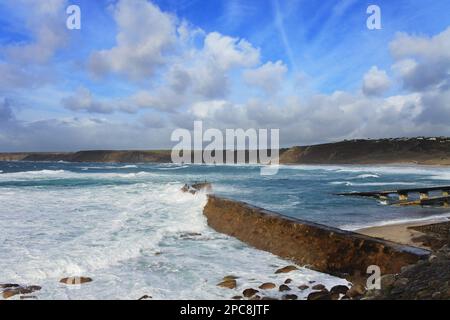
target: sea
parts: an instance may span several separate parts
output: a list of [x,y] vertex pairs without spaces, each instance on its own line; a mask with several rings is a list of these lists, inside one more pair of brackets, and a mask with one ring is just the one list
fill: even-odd
[[[50,162],[0,162],[0,283],[17,283],[23,285],[40,285],[42,289],[32,294],[36,299],[138,299],[144,295],[157,299],[227,299],[240,294],[245,288],[255,288],[264,282],[283,283],[288,276],[294,285],[320,283],[329,287],[339,284],[349,284],[346,280],[304,268],[288,274],[274,274],[275,270],[293,263],[266,252],[255,249],[236,239],[219,233],[209,228],[202,211],[207,199],[205,192],[194,195],[180,191],[183,184],[199,181],[212,182],[214,194],[248,203],[297,218],[349,230],[408,221],[447,220],[450,216],[449,209],[410,207],[392,207],[373,199],[337,196],[339,192],[366,191],[441,185],[450,185],[450,172],[447,168],[427,166],[337,166],[302,165],[281,166],[277,175],[263,177],[259,166],[238,165],[114,164]],[[69,276],[84,276],[92,278],[92,282],[80,285],[70,286],[60,283],[59,279]],[[224,276],[237,276],[237,289],[226,289],[216,286]],[[282,293],[275,289],[259,295],[281,298]],[[303,300],[312,290],[294,291]]]

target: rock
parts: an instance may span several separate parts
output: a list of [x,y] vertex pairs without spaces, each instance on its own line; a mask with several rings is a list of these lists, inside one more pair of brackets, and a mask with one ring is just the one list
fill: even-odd
[[303,291],[309,288],[309,286],[307,285],[301,285],[297,288]]
[[360,284],[355,284],[348,290],[346,294],[348,297],[353,299],[362,296],[366,291],[366,290],[364,286]]
[[396,280],[395,279],[394,285],[397,286],[405,286],[409,283],[409,279],[407,278],[400,278]]
[[289,278],[285,280],[284,283],[285,284],[290,284],[292,281],[292,279],[289,279]]
[[69,285],[77,285],[86,283],[94,281],[91,278],[87,277],[81,277],[77,276],[75,277],[69,277],[61,279],[59,282],[62,283]]
[[286,273],[288,273],[299,269],[295,266],[291,265],[289,266],[287,266],[279,269],[275,271],[275,274]]
[[17,284],[5,283],[7,284],[0,284],[0,288],[4,289],[5,288],[15,288],[21,286]]
[[434,300],[442,299],[441,298],[441,292],[436,292],[432,294],[431,298]]
[[294,294],[287,294],[282,296],[282,300],[297,300],[298,298],[298,296]]
[[195,194],[200,191],[204,190],[208,192],[212,191],[212,187],[211,183],[209,183],[205,181],[206,182],[197,183],[191,184],[193,185],[185,184],[181,189],[181,191],[186,193],[188,192],[192,194]]
[[37,297],[35,296],[20,296],[21,301],[22,300],[33,299],[37,299]]
[[182,234],[181,233],[180,238],[185,239],[192,239],[196,237],[198,237],[202,235],[201,233],[189,232],[187,233]]
[[330,292],[331,301],[332,300],[339,300],[339,299],[341,295],[337,293],[332,293]]
[[333,294],[341,294],[345,295],[348,292],[349,288],[347,286],[343,285],[336,285],[330,289],[330,293]]
[[144,295],[137,300],[143,300],[152,299],[152,296],[146,295]]
[[307,282],[309,282],[309,284],[312,284],[316,282],[317,281],[311,280]]
[[259,292],[259,291],[252,288],[248,288],[243,291],[243,296],[247,298],[249,298],[253,296],[257,293]]
[[241,300],[244,298],[241,296],[234,296],[233,295],[232,300]]
[[23,287],[19,286],[19,287],[10,288],[3,291],[3,298],[6,299],[7,299],[16,295],[21,294],[28,294],[41,290],[41,287],[39,286],[29,286]]
[[406,272],[414,268],[416,266],[414,265],[406,265],[408,266],[403,266],[401,269],[402,274],[404,272]]
[[389,274],[387,275],[382,276],[380,280],[381,290],[385,290],[391,287],[394,283],[396,279],[395,275]]
[[313,292],[308,295],[307,300],[332,300],[331,294],[327,291],[319,291],[317,292]]
[[227,275],[229,276],[225,276],[223,279],[223,281],[232,280],[237,280],[239,277],[232,275]]
[[282,284],[281,286],[280,284],[279,290],[280,292],[289,291],[292,289],[288,286],[284,284]]
[[267,290],[272,289],[276,287],[277,286],[273,283],[264,283],[258,287],[260,288],[258,289]]
[[265,296],[267,297],[262,297],[261,301],[262,300],[279,300],[277,298],[271,297]]
[[236,280],[225,280],[221,282],[217,285],[217,286],[230,289],[235,289],[237,287],[237,283]]
[[198,183],[196,183],[192,184],[192,188],[193,188],[200,191],[200,190],[204,190],[209,192],[212,191],[212,184],[206,181]]
[[249,299],[251,300],[261,300],[261,297],[258,295],[254,295],[254,296]]
[[327,288],[322,284],[318,284],[316,285],[315,285],[311,288],[314,290],[319,290],[321,291]]

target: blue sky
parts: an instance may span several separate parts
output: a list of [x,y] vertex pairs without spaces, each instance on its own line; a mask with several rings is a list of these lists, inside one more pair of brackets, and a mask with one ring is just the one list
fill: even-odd
[[[171,148],[170,133],[178,127],[192,128],[193,120],[202,120],[208,128],[281,128],[281,145],[317,143],[350,138],[431,135],[448,135],[450,59],[450,2],[446,0],[425,1],[297,0],[220,1],[216,0],[103,0],[99,1],[79,0],[5,1],[0,4],[0,151],[26,151],[96,149]],[[65,9],[73,3],[81,8],[81,30],[67,30]],[[381,7],[382,30],[368,30],[366,8],[372,4]]]

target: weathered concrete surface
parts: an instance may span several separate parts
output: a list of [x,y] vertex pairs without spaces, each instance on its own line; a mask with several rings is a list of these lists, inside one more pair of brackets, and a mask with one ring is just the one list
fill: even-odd
[[300,265],[319,271],[343,277],[353,281],[359,279],[360,275],[366,275],[367,266],[376,265],[380,267],[382,274],[390,274],[400,272],[401,267],[415,263],[419,260],[427,258],[431,253],[427,250],[406,246],[330,227],[288,217],[240,202],[209,195],[207,204],[204,209],[204,214],[207,218],[209,226],[219,232],[235,237],[248,244],[258,249],[267,251],[284,258],[290,259]]

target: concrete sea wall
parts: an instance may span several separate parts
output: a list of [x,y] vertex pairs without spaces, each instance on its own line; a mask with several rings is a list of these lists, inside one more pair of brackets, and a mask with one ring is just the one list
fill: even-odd
[[346,278],[353,281],[366,275],[367,267],[371,265],[380,266],[382,274],[398,273],[403,266],[410,265],[429,256],[429,251],[413,247],[401,245],[347,231],[289,217],[240,202],[209,195],[207,204],[203,210],[208,222],[208,225],[217,231],[234,237],[258,249],[270,252],[281,257],[291,260],[300,265],[322,272]]

